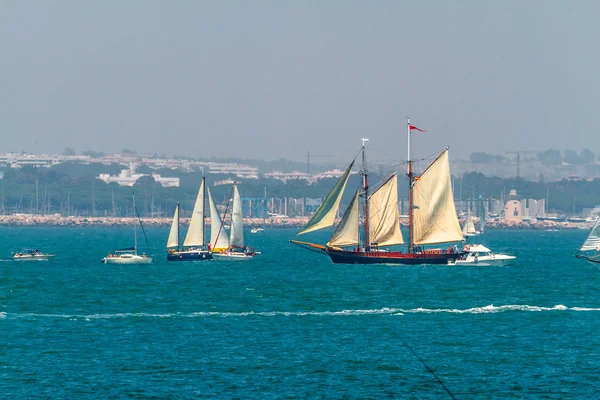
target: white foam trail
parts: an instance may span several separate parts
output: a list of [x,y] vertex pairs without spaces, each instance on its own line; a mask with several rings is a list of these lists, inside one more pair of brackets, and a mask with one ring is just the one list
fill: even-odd
[[393,308],[342,310],[336,311],[265,311],[257,312],[253,311],[241,312],[222,312],[210,311],[186,313],[123,313],[81,314],[62,314],[32,313],[16,314],[4,312],[0,312],[0,319],[14,319],[21,318],[28,319],[49,318],[79,320],[84,319],[89,321],[94,320],[136,318],[206,318],[217,317],[226,318],[231,317],[236,318],[252,316],[265,317],[295,317],[314,316],[321,317],[344,316],[377,315],[397,315],[424,313],[475,314],[482,314],[512,312],[552,312],[556,311],[569,312],[599,312],[600,308],[580,307],[568,307],[560,304],[550,307],[527,305],[504,305],[498,306],[490,305],[465,309],[433,308],[415,308],[411,309]]

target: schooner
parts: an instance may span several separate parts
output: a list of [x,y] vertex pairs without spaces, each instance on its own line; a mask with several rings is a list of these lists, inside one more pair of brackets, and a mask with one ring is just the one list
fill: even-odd
[[[464,241],[457,215],[453,196],[447,147],[419,176],[413,173],[413,162],[410,157],[411,129],[419,129],[412,126],[408,119],[408,151],[407,172],[409,184],[409,232],[408,243],[405,243],[400,227],[398,201],[397,173],[392,174],[371,193],[369,192],[368,173],[366,166],[365,143],[368,139],[362,139],[362,154],[361,183],[328,243],[324,245],[293,240],[291,242],[313,250],[325,252],[334,263],[369,264],[379,263],[386,264],[444,264],[459,257],[458,247],[452,244]],[[353,161],[309,221],[297,235],[301,235],[333,225],[354,161]],[[407,245],[405,251],[388,251],[386,246]],[[426,248],[426,246],[446,244],[450,242],[450,247],[442,248]]]

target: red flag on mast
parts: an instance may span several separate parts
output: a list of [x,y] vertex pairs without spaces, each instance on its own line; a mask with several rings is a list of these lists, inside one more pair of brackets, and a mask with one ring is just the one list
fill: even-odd
[[428,132],[425,130],[423,130],[415,126],[411,125],[409,125],[410,130],[414,130],[412,129],[417,130],[423,132]]

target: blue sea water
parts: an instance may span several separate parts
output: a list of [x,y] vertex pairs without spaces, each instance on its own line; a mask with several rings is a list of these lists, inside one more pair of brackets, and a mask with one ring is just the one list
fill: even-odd
[[[600,270],[572,256],[587,234],[584,230],[559,232],[494,230],[477,239],[498,252],[510,252],[518,257],[514,265],[503,267],[395,266],[334,265],[325,257],[302,249],[287,242],[296,232],[290,229],[269,229],[261,234],[246,234],[247,241],[263,252],[259,259],[243,262],[167,263],[163,249],[168,229],[149,229],[149,239],[156,251],[154,264],[147,266],[102,265],[99,260],[111,249],[131,245],[131,230],[123,228],[1,228],[0,273],[0,398],[233,398],[256,399],[279,398],[387,398],[430,399],[451,397],[416,356],[421,358],[457,398],[532,399],[600,398]],[[10,262],[10,252],[29,245],[58,255],[50,262]],[[326,241],[327,232],[316,236]]]

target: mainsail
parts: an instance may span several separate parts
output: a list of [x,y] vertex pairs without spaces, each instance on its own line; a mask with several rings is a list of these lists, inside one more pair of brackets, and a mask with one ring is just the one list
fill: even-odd
[[229,238],[227,232],[223,226],[223,222],[220,217],[219,213],[213,200],[209,188],[207,188],[208,197],[209,199],[211,222],[211,238],[212,250],[220,249],[221,250],[229,248]]
[[359,195],[359,189],[352,199],[341,220],[330,240],[328,245],[335,246],[351,246],[359,244],[359,203],[358,199]]
[[239,248],[244,248],[243,221],[241,198],[238,190],[236,185],[234,185],[233,194],[232,215],[231,219],[230,240],[230,245]]
[[600,251],[600,216],[596,221],[586,240],[579,251],[589,251],[591,250]]
[[187,234],[184,240],[183,246],[204,246],[204,193],[205,181],[203,178],[199,191],[190,222]]
[[370,208],[369,217],[369,228],[370,243],[376,245],[380,246],[404,244],[404,242],[400,228],[398,204],[398,198],[397,177],[395,172],[391,177],[378,188],[369,198],[369,204]]
[[448,153],[447,148],[414,182],[413,186],[414,244],[421,245],[460,241],[464,240],[458,220],[454,202],[451,181]]
[[462,231],[463,236],[475,235],[477,233],[476,230],[473,219],[470,209],[468,209],[467,217],[463,226]]
[[343,193],[347,183],[354,161],[353,161],[340,178],[334,187],[317,210],[304,227],[297,235],[303,234],[328,227],[334,224],[335,219]]
[[180,246],[179,245],[179,203],[176,208],[171,226],[169,235],[166,248],[176,247]]

